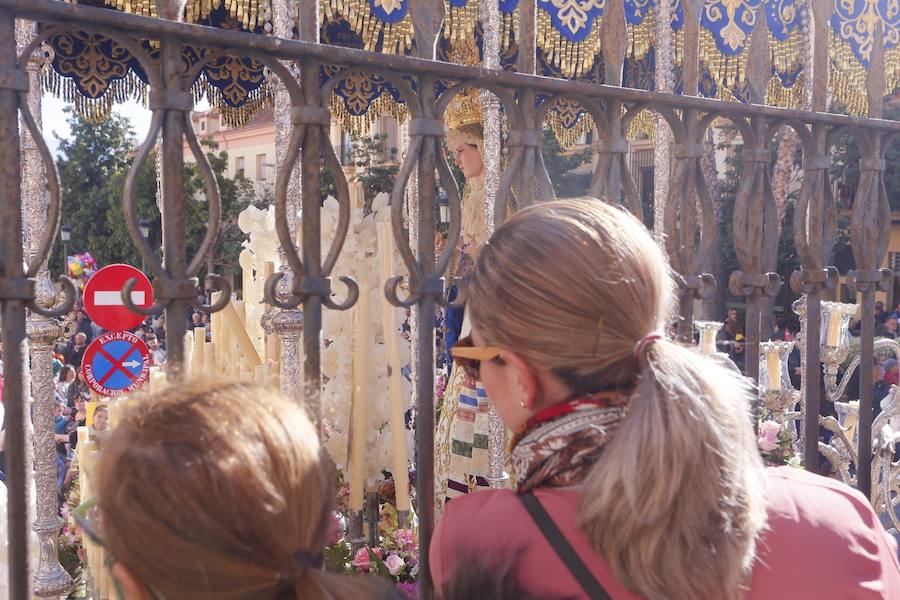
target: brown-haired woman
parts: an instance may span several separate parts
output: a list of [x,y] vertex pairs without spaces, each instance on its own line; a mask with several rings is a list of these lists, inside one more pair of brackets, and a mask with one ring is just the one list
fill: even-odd
[[480,254],[468,291],[473,328],[471,338],[453,350],[457,359],[479,374],[503,421],[515,434],[510,444],[516,491],[492,490],[452,500],[438,526],[431,549],[431,571],[439,588],[466,577],[472,557],[495,557],[519,552],[515,571],[521,590],[540,597],[685,599],[794,598],[898,598],[900,577],[895,542],[886,534],[865,497],[848,486],[792,468],[764,469],[759,456],[749,414],[753,392],[741,379],[692,350],[659,335],[673,313],[674,285],[667,261],[644,227],[628,213],[591,198],[545,203],[522,210],[498,228]]
[[97,472],[97,506],[88,522],[96,524],[94,532],[112,557],[112,574],[123,600],[179,599],[252,600],[307,598],[393,598],[393,591],[375,587],[371,578],[357,580],[329,574],[321,569],[330,524],[334,482],[329,464],[320,448],[315,429],[299,405],[266,388],[254,384],[196,381],[169,387],[152,397],[140,401],[139,408],[127,411],[104,446]]

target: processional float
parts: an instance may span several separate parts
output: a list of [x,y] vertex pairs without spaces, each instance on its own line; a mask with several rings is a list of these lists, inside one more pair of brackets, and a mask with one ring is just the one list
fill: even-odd
[[[838,135],[853,135],[863,154],[850,231],[856,269],[846,275],[860,298],[862,326],[860,361],[871,363],[875,349],[873,322],[875,293],[891,280],[882,267],[890,219],[884,182],[884,152],[900,131],[898,124],[881,121],[882,99],[900,80],[900,15],[871,0],[641,2],[637,0],[536,1],[302,0],[199,2],[0,0],[0,134],[6,142],[0,149],[0,218],[11,227],[3,237],[0,266],[9,502],[9,598],[58,595],[68,584],[55,556],[54,529],[58,529],[52,473],[52,392],[47,386],[48,347],[61,333],[58,320],[74,303],[72,287],[63,280],[64,300],[49,282],[45,261],[60,218],[59,190],[53,162],[36,125],[41,87],[71,101],[86,118],[103,119],[115,101],[139,98],[154,112],[148,135],[138,149],[122,198],[130,235],[155,276],[156,305],[147,312],[166,311],[171,379],[178,380],[188,368],[183,317],[188,304],[210,313],[232,310],[229,282],[208,273],[208,286],[219,290],[213,305],[204,305],[198,277],[218,228],[219,200],[214,178],[191,127],[189,112],[203,95],[235,126],[264,106],[275,105],[277,162],[275,225],[281,256],[264,287],[270,330],[279,334],[280,385],[322,415],[322,309],[346,311],[359,301],[359,284],[336,269],[348,235],[352,211],[349,187],[327,137],[332,118],[361,133],[379,113],[389,113],[404,121],[409,145],[390,204],[390,226],[404,269],[380,282],[390,303],[410,309],[419,325],[445,302],[443,273],[450,259],[435,256],[435,196],[438,180],[451,200],[450,249],[459,234],[459,194],[443,152],[444,112],[465,88],[479,88],[490,116],[485,124],[486,208],[496,224],[508,213],[511,195],[520,207],[555,195],[540,154],[542,126],[550,126],[565,146],[595,127],[597,162],[589,192],[640,214],[642,210],[626,157],[629,137],[663,129],[672,137],[671,164],[664,168],[668,191],[655,204],[680,289],[679,337],[693,336],[693,300],[706,298],[717,282],[703,270],[716,223],[714,202],[701,166],[707,129],[720,118],[732,121],[744,141],[743,170],[733,223],[740,271],[730,275],[729,290],[747,300],[748,376],[761,374],[755,357],[782,350],[760,345],[761,298],[777,293],[782,279],[772,272],[779,229],[773,206],[770,164],[774,136],[785,127],[797,133],[803,151],[803,176],[792,229],[801,264],[790,283],[804,297],[805,327],[801,438],[807,468],[818,465],[818,436],[802,434],[819,430],[819,360],[833,361],[829,336],[820,344],[824,295],[837,284],[832,261],[836,218],[829,177],[829,151]],[[431,597],[427,555],[433,523],[434,328],[414,326],[412,354],[423,597]],[[852,483],[870,495],[877,466],[878,502],[896,504],[897,463],[873,458],[871,373],[862,368]],[[160,262],[139,233],[132,189],[135,174],[155,146],[159,151],[165,262]],[[187,256],[184,237],[183,143],[190,147],[204,180],[211,227],[196,256]],[[30,448],[25,427],[27,380],[22,341],[31,337],[40,557],[32,582],[27,529]],[[323,260],[320,163],[332,172],[338,184],[333,232]],[[483,67],[449,63],[455,45],[472,39]],[[492,477],[502,480],[502,429],[492,428]],[[762,408],[786,416],[791,410],[769,389]],[[341,277],[347,292],[336,298],[331,273]],[[664,86],[660,72],[675,76]]]

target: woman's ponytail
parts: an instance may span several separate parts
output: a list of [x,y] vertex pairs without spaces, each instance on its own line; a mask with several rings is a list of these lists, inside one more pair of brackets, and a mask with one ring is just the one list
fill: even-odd
[[654,341],[639,355],[640,373],[628,414],[585,483],[580,521],[596,549],[605,557],[619,581],[646,598],[741,598],[755,555],[755,540],[765,521],[765,508],[760,493],[762,466],[749,423],[749,401],[753,394],[744,380],[691,349],[663,339]]

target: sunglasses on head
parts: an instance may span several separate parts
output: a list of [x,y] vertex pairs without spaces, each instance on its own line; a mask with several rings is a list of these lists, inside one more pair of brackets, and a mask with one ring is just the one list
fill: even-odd
[[498,357],[502,351],[502,348],[491,346],[475,346],[470,335],[462,338],[452,347],[451,352],[454,362],[462,368],[468,374],[476,379],[480,379],[480,370],[481,362],[485,360],[490,360]]

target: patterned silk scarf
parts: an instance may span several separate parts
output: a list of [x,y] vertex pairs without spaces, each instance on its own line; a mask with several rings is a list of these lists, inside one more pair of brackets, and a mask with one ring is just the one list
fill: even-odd
[[523,430],[511,439],[511,462],[516,478],[518,492],[522,493],[539,486],[554,487],[567,487],[580,484],[593,464],[599,459],[602,449],[627,413],[628,397],[620,392],[602,392],[559,403],[537,413],[528,420]]

